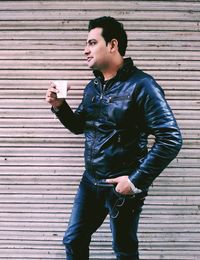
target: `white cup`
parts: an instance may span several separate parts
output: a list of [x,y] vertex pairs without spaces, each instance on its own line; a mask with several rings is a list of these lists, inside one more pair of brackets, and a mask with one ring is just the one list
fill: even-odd
[[67,96],[67,84],[68,84],[67,80],[56,80],[52,82],[56,85],[56,89],[60,92],[57,93],[57,98],[66,98]]

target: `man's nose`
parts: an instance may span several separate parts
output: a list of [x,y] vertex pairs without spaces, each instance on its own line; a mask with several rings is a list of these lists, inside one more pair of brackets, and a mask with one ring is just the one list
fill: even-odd
[[89,54],[90,50],[87,45],[84,50],[84,54],[86,55]]

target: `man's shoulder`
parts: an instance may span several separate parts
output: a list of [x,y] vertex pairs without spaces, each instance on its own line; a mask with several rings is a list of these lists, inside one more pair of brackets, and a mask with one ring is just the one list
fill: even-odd
[[144,80],[152,80],[152,79],[154,80],[153,76],[149,74],[143,70],[135,66],[135,68],[131,75],[132,80],[133,79]]

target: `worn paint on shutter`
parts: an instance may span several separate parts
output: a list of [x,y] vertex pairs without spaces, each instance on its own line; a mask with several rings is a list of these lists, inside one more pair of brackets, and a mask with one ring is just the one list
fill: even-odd
[[[84,168],[83,157],[83,136],[75,136],[61,126],[50,110],[44,99],[50,81],[54,79],[70,79],[73,86],[69,93],[69,103],[75,109],[80,102],[84,87],[92,76],[83,57],[83,50],[87,34],[88,19],[104,15],[114,16],[123,22],[128,34],[129,41],[127,56],[131,56],[138,67],[153,75],[164,89],[168,100],[175,114],[184,137],[183,148],[178,156],[155,182],[146,201],[142,215],[139,230],[141,259],[196,260],[200,258],[200,203],[200,178],[199,174],[200,162],[199,120],[200,116],[200,27],[199,23],[200,13],[200,1],[78,1],[0,1],[0,152],[0,169],[1,173],[0,188],[0,259],[5,260],[65,259],[62,237],[68,222],[75,193]],[[107,219],[100,229],[94,234],[91,245],[91,259],[115,259],[111,247],[111,236]]]

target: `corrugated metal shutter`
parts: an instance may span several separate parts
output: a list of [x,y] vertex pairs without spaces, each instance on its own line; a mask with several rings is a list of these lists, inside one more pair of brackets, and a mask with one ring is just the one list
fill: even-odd
[[[31,259],[65,259],[65,254],[62,245],[62,236],[67,224],[75,192],[83,170],[83,136],[75,136],[61,126],[51,113],[44,99],[50,79],[69,79],[74,83],[69,95],[69,102],[74,108],[78,105],[85,85],[91,76],[84,60],[83,53],[87,32],[88,19],[104,15],[111,15],[122,21],[128,31],[129,41],[127,56],[132,56],[136,65],[153,75],[164,88],[168,99],[175,113],[183,133],[184,145],[179,155],[155,182],[146,201],[139,228],[141,259],[172,259],[187,260],[200,258],[200,191],[199,129],[200,95],[199,87],[200,77],[200,29],[199,24],[200,12],[200,1],[94,1],[0,1],[0,125],[0,169],[1,173],[0,186],[0,259]],[[111,237],[107,220],[94,236],[91,245],[91,259],[115,259],[111,249]]]

